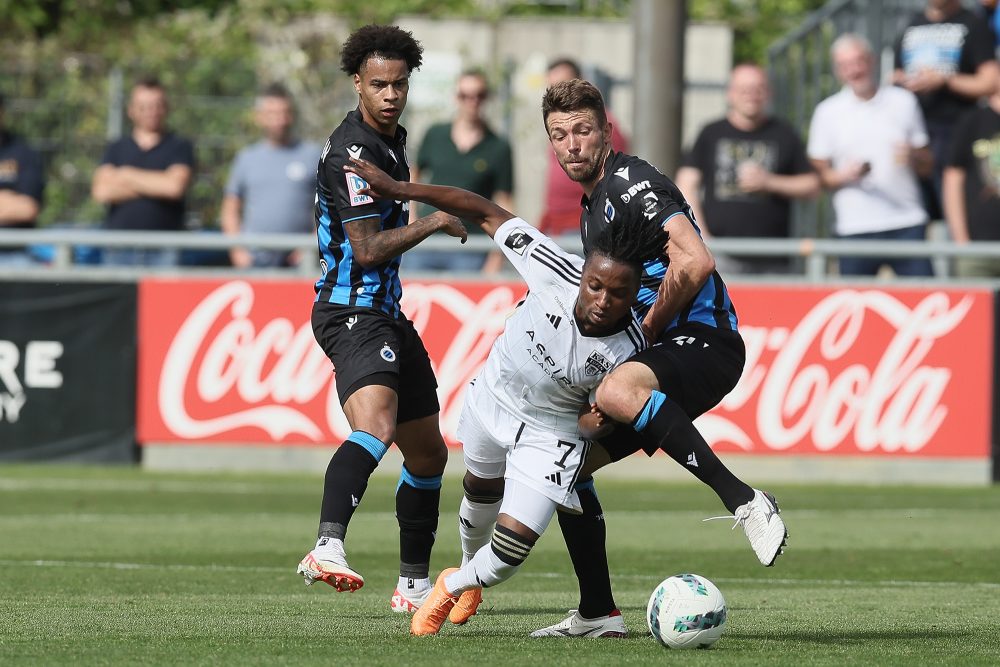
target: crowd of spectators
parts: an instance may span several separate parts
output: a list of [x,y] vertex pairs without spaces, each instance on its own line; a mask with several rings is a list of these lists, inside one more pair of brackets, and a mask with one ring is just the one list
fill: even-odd
[[[829,192],[834,214],[832,234],[855,240],[925,240],[929,221],[943,219],[953,242],[1000,241],[1000,20],[996,0],[980,0],[978,11],[966,10],[960,0],[929,0],[897,36],[891,80],[879,83],[879,55],[862,35],[841,34],[830,49],[834,75],[842,88],[814,109],[806,142],[790,124],[772,114],[768,74],[756,64],[738,64],[730,73],[725,116],[702,127],[674,177],[689,203],[705,238],[787,238],[793,236],[791,202]],[[108,145],[92,178],[91,197],[106,207],[105,229],[172,231],[185,229],[185,201],[196,168],[192,141],[171,131],[167,92],[155,78],[145,78],[131,88],[128,104],[129,132]],[[219,225],[225,235],[314,232],[315,167],[321,147],[295,136],[295,103],[285,87],[275,84],[263,89],[255,100],[254,118],[262,138],[237,153],[222,195]],[[452,119],[431,126],[420,141],[412,179],[470,189],[512,211],[514,187],[512,144],[491,128],[483,111],[491,94],[488,77],[480,70],[465,70],[456,79]],[[0,95],[0,228],[33,228],[43,205],[44,178],[40,155],[4,126],[4,100]],[[580,187],[569,180],[549,152],[540,228],[551,236],[578,236]],[[403,269],[495,273],[504,267],[498,253],[438,252],[417,248],[408,253]],[[888,266],[898,276],[932,276],[929,258],[845,257],[839,258],[840,275],[874,275]],[[785,274],[794,268],[787,256],[719,255],[717,264],[728,274]],[[175,249],[104,249],[104,264],[167,267],[179,261]],[[237,268],[297,266],[299,254],[235,246],[228,253],[228,263]],[[1000,277],[1000,258],[957,260],[955,274],[970,277]],[[562,57],[549,63],[546,85],[582,76],[578,62]],[[0,267],[28,265],[33,261],[26,247],[0,247]],[[614,150],[627,151],[629,143],[612,115]],[[413,205],[411,220],[430,212]]]

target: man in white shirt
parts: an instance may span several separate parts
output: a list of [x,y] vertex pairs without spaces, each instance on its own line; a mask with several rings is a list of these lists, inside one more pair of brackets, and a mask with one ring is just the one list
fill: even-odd
[[[831,49],[835,73],[844,89],[818,104],[812,119],[807,151],[826,188],[832,191],[836,234],[843,238],[874,240],[925,240],[927,220],[916,176],[929,175],[932,164],[927,133],[917,99],[913,93],[897,87],[878,87],[874,76],[875,58],[870,44],[861,36],[848,33],[836,39]],[[933,271],[927,257],[840,257],[840,275],[876,275],[883,264],[889,264],[897,276],[931,276]]]
[[467,391],[458,430],[467,469],[464,485],[466,491],[459,514],[464,556],[462,567],[443,570],[430,596],[413,617],[411,632],[416,635],[436,634],[445,620],[463,624],[477,609],[483,587],[499,584],[515,574],[559,506],[578,513],[582,511],[574,487],[592,440],[610,430],[611,424],[595,409],[593,395],[605,374],[647,346],[632,306],[639,289],[643,263],[663,252],[668,235],[658,226],[631,229],[622,219],[611,223],[594,243],[586,260],[564,251],[536,228],[486,199],[460,189],[395,181],[364,160],[353,160],[350,169],[368,181],[372,197],[422,201],[464,219],[477,221],[526,281],[529,292],[508,320],[503,333],[495,342],[483,369]]

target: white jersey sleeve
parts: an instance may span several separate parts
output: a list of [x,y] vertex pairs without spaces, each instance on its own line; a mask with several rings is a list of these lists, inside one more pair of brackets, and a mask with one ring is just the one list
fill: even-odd
[[565,251],[546,235],[520,218],[514,218],[502,224],[495,233],[494,240],[507,258],[526,282],[530,291],[554,285],[579,287],[584,260],[576,255]]

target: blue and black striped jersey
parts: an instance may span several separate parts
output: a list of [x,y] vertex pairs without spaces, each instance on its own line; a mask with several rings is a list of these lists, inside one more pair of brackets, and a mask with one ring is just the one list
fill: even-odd
[[[672,217],[683,214],[701,235],[690,207],[674,183],[647,162],[635,156],[612,152],[605,163],[604,174],[589,197],[584,196],[581,229],[584,250],[589,251],[591,241],[597,237],[609,222],[623,215],[630,225],[656,224],[662,226]],[[687,322],[698,322],[722,329],[737,330],[737,314],[724,282],[718,272],[714,272],[699,292],[667,326],[665,331]],[[654,301],[669,261],[665,253],[658,258],[645,263],[636,310],[643,317]]]
[[317,188],[315,206],[315,218],[321,262],[322,275],[315,285],[316,301],[377,309],[394,318],[401,317],[399,302],[402,292],[399,274],[400,256],[380,265],[366,268],[356,262],[345,226],[363,218],[378,217],[381,230],[403,227],[408,223],[408,207],[406,202],[376,199],[358,192],[367,185],[358,175],[343,170],[351,157],[367,159],[397,180],[409,181],[409,170],[405,153],[405,129],[398,126],[395,138],[382,135],[364,121],[358,109],[350,112],[330,136],[321,154],[317,170]]

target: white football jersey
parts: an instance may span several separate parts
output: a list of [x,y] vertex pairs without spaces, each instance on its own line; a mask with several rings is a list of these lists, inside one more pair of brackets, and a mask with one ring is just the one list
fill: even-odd
[[584,261],[581,257],[564,251],[553,241],[520,218],[514,218],[500,226],[493,239],[527,283],[528,293],[506,322],[504,331],[495,341],[476,383],[489,391],[499,403],[519,419],[529,424],[568,433],[576,433],[579,410],[607,372],[647,346],[634,312],[627,325],[619,332],[603,337],[589,337],[580,332],[574,314]]

